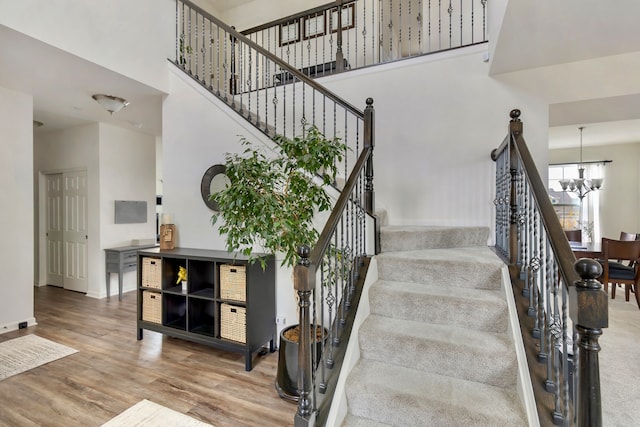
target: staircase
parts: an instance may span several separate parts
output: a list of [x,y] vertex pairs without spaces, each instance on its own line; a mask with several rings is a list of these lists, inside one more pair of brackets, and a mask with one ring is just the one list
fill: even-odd
[[508,308],[501,285],[501,270],[504,264],[487,246],[489,228],[481,227],[454,228],[440,227],[400,227],[388,226],[381,229],[382,252],[378,257],[378,279],[369,290],[370,313],[359,329],[360,359],[350,373],[346,383],[348,412],[342,426],[452,426],[467,425],[490,426],[526,426],[527,422],[517,391],[517,362],[514,344],[508,334]]

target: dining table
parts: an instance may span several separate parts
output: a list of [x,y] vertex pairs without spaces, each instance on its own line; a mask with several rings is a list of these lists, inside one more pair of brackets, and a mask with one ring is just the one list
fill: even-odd
[[602,254],[601,241],[595,242],[575,242],[569,241],[570,245],[576,259],[585,258],[593,258],[595,259],[602,258]]

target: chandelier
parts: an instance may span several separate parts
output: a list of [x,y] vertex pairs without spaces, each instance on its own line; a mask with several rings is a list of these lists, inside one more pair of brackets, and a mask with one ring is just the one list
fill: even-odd
[[586,195],[592,191],[600,190],[603,182],[603,178],[598,178],[586,179],[584,176],[584,167],[582,157],[582,135],[584,126],[578,128],[580,132],[580,161],[578,165],[578,171],[579,177],[576,179],[563,179],[558,181],[563,191],[575,193],[581,202]]

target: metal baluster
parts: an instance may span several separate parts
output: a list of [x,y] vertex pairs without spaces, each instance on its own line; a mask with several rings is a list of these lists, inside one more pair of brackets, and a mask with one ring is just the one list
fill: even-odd
[[[547,305],[549,301],[548,288],[545,275],[546,273],[546,268],[544,249],[544,241],[546,238],[546,233],[542,224],[542,219],[540,214],[538,223],[539,233],[539,254],[541,262],[540,277],[538,295],[539,293],[538,306],[538,325],[540,329],[539,335],[540,337],[540,348],[537,357],[538,361],[543,362],[547,361],[548,357],[548,346],[547,348],[548,330],[547,325],[550,319],[548,318],[549,314]],[[549,377],[547,372],[547,374],[547,380]]]
[[438,0],[438,49],[442,49],[442,0]]
[[393,57],[393,34],[392,30],[393,26],[393,0],[389,0],[389,9],[390,7],[389,14],[389,25],[388,23],[389,31],[389,51],[390,59],[394,58]]
[[209,85],[208,87],[211,92],[213,89],[213,81],[214,77],[213,70],[213,63],[214,59],[213,52],[213,47],[215,40],[213,33],[213,25],[211,21],[209,21],[209,34],[210,38],[209,47]]
[[535,339],[540,339],[540,318],[539,305],[540,287],[539,282],[540,258],[538,252],[539,248],[538,244],[539,240],[538,233],[539,220],[537,206],[533,212],[533,234],[532,249],[533,253],[532,264],[532,272],[533,280],[531,290],[531,295],[533,303],[529,309],[530,315],[534,316],[534,325],[532,334]]
[[[562,404],[561,400],[565,376],[561,377],[560,370],[561,359],[562,360],[563,370],[566,365],[564,362],[565,356],[562,352],[561,348],[563,344],[563,327],[560,310],[558,305],[559,293],[559,281],[557,266],[555,270],[556,276],[553,285],[554,315],[553,316],[553,336],[554,340],[553,353],[553,358],[549,358],[553,363],[553,373],[552,390],[554,394],[554,403],[555,407],[553,415],[555,425],[563,418],[562,411]],[[544,388],[549,392],[549,385]]]
[[397,40],[398,49],[397,56],[398,54],[398,59],[402,57],[402,41],[403,43],[402,36],[402,29],[403,25],[402,18],[402,0],[398,2],[398,8],[399,10],[397,23],[398,21],[398,42]]
[[487,40],[486,33],[486,6],[487,0],[481,0],[481,3],[483,7],[483,40],[481,41],[485,41]]
[[418,53],[424,53],[423,50],[422,44],[423,22],[423,7],[422,0],[418,0],[418,12],[416,20],[417,20],[418,30]]
[[246,90],[247,94],[247,120],[251,123],[252,117],[251,102],[252,98],[251,94],[252,90],[252,71],[253,59],[252,54],[253,48],[247,47],[248,54],[248,58],[246,66],[247,67],[246,72],[246,78],[247,86]]
[[199,19],[198,19],[200,15],[196,12],[195,23],[195,50],[194,48],[195,56],[195,68],[194,66],[195,72],[195,79],[199,81],[198,70],[199,66],[198,65],[199,60],[201,60],[200,55],[200,50],[198,46],[199,23]]
[[534,303],[534,294],[536,293],[533,270],[533,262],[535,255],[534,249],[535,245],[534,226],[535,222],[534,203],[533,195],[530,189],[529,194],[529,222],[528,249],[530,262],[529,279],[529,299],[528,316],[533,317],[536,315],[536,307]]
[[453,48],[452,37],[452,24],[453,26],[452,17],[453,13],[452,0],[449,0],[449,7],[447,8],[447,12],[449,16],[449,48]]
[[[179,65],[180,52],[179,51],[179,39],[180,35],[179,28],[180,11],[179,6],[181,3],[178,1],[176,1],[175,28],[175,62]],[[182,2],[183,6],[185,5]]]
[[475,1],[471,1],[471,43],[473,44],[475,41],[475,15]]
[[462,0],[460,0],[460,46],[463,46],[463,9]]
[[[191,45],[190,44],[192,39],[191,26],[191,17],[193,12],[190,6],[189,8],[188,23],[188,38],[189,44],[187,45],[185,40],[185,55],[187,55],[186,47]],[[192,73],[192,59],[191,54],[188,54],[188,71],[191,76]]]

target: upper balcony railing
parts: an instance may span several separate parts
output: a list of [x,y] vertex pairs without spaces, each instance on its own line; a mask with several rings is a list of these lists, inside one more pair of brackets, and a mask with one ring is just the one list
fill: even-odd
[[[318,77],[339,72],[471,45],[487,41],[487,0],[338,0],[328,4],[242,31],[246,36],[295,68],[312,77]],[[279,84],[288,83],[291,77],[284,72],[274,83]]]

